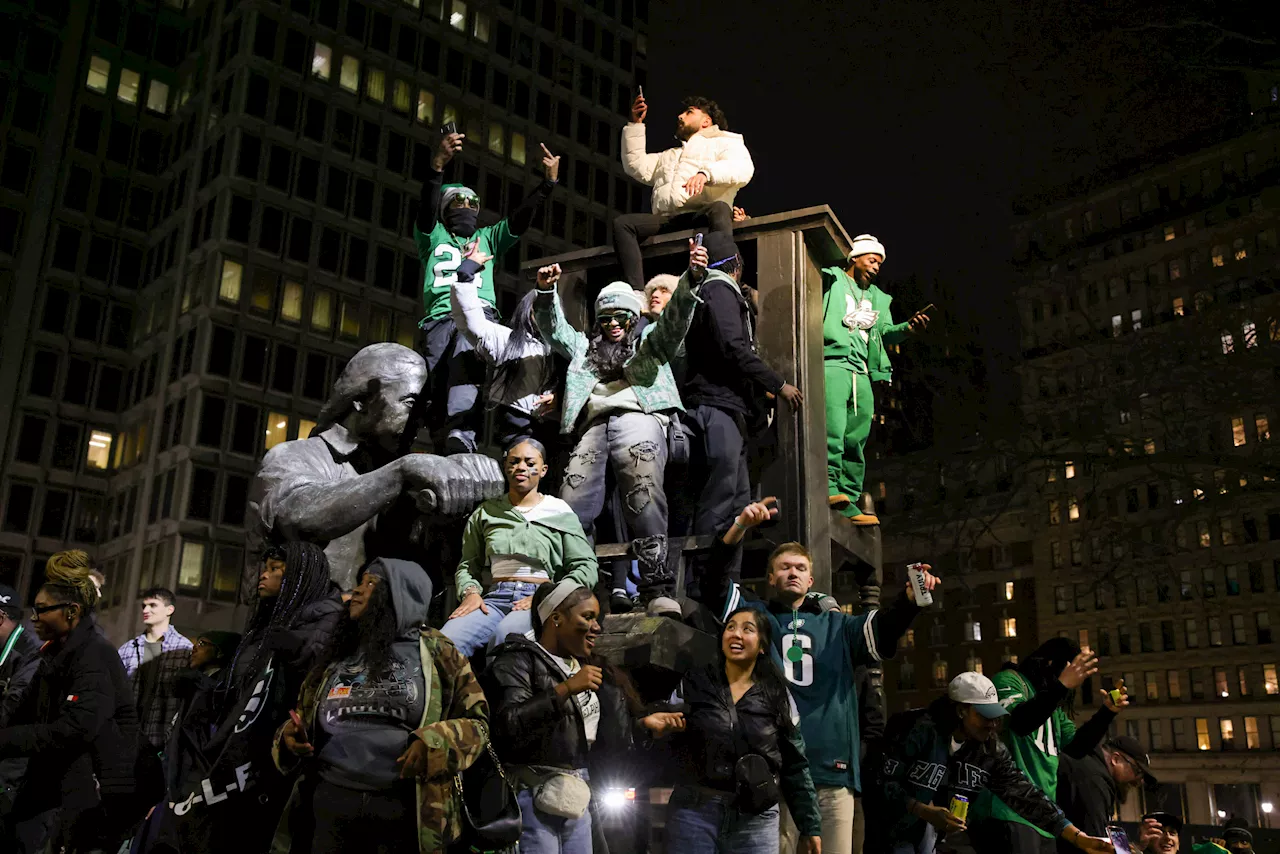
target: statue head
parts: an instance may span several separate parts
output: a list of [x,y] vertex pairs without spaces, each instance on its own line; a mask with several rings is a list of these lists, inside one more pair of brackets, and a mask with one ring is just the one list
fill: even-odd
[[330,398],[320,413],[316,433],[338,423],[344,424],[353,439],[363,444],[373,444],[389,452],[402,451],[416,432],[418,399],[427,378],[425,358],[411,349],[396,343],[378,343],[363,348],[352,357],[336,381]]

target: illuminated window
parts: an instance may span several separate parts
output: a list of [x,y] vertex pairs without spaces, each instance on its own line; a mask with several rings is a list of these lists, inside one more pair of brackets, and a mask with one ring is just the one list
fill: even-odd
[[1223,267],[1225,263],[1225,247],[1221,245],[1213,245],[1211,252],[1211,262],[1214,267]]
[[386,87],[385,72],[379,69],[370,68],[366,73],[365,88],[365,93],[368,98],[378,103],[384,102],[386,97]]
[[1065,461],[1064,468],[1065,466],[1065,479],[1072,479],[1077,475],[1073,461]]
[[1180,678],[1180,673],[1176,670],[1168,670],[1166,673],[1166,679],[1168,687],[1168,699],[1175,700],[1181,699]]
[[459,114],[456,106],[451,104],[445,104],[442,109],[441,124],[458,123],[459,119]]
[[372,342],[381,342],[389,340],[390,336],[391,320],[390,312],[384,309],[373,307],[370,311],[369,336]]
[[402,345],[410,348],[414,348],[417,332],[417,322],[415,318],[411,316],[405,315],[397,318],[396,331],[396,342]]
[[1010,581],[1004,583],[1003,592],[1005,601],[1012,601],[1014,598],[1014,582]]
[[243,266],[235,261],[224,259],[219,291],[219,300],[231,303],[238,303],[240,299],[243,274]]
[[[1220,745],[1222,750],[1230,750],[1234,749],[1234,726],[1232,718],[1219,718],[1220,736]],[[1208,750],[1207,740],[1201,742],[1200,750]],[[1198,728],[1198,737],[1199,735],[1199,726]]]
[[1045,469],[1046,473],[1046,482],[1051,483],[1056,482],[1058,478],[1057,475],[1057,465],[1051,462],[1047,464]]
[[1114,315],[1111,319],[1111,328],[1113,337],[1118,337],[1122,331],[1123,319],[1121,315]]
[[250,300],[250,308],[266,313],[271,312],[275,298],[275,292],[278,281],[278,277],[274,274],[264,271],[258,271],[254,277]]
[[1232,252],[1234,259],[1238,261],[1246,259],[1248,254],[1244,239],[1242,238],[1236,238],[1233,242]]
[[360,334],[360,326],[359,305],[356,300],[343,297],[340,301],[339,333],[343,337],[358,338]]
[[1257,439],[1261,442],[1269,441],[1270,437],[1268,417],[1264,414],[1255,414],[1255,424]]
[[314,49],[311,71],[313,75],[323,80],[329,80],[331,76],[332,66],[332,52],[330,47],[324,44],[317,42]]
[[359,87],[360,66],[358,58],[350,56],[344,56],[341,62],[339,83],[342,88],[353,93],[357,92]]
[[1264,690],[1267,695],[1280,695],[1280,679],[1277,678],[1277,668],[1275,664],[1263,664],[1264,682]]
[[1176,231],[1174,226],[1164,226],[1164,241],[1170,241],[1176,239]]
[[1145,455],[1154,455],[1157,451],[1156,443],[1154,439],[1150,438],[1146,438],[1143,445]]
[[1002,618],[1001,624],[1002,630],[1002,636],[1005,638],[1017,638],[1017,632],[1016,618],[1010,617]]
[[425,90],[419,90],[418,95],[416,117],[417,121],[425,123],[430,123],[434,117],[435,109],[435,98],[432,92]]
[[458,31],[465,32],[466,28],[467,7],[464,0],[452,0],[451,10],[449,18],[449,24]]
[[409,85],[406,81],[400,80],[396,80],[393,87],[393,98],[392,107],[398,112],[408,114],[411,107],[411,90]]
[[183,540],[178,577],[178,587],[190,590],[199,590],[203,585],[205,545],[201,543]]
[[1048,502],[1048,516],[1049,524],[1060,524],[1061,520],[1061,514],[1060,501],[1055,499]]
[[1155,701],[1159,699],[1159,688],[1157,672],[1153,671],[1149,671],[1144,674],[1146,700]]
[[111,65],[106,59],[98,56],[91,57],[85,85],[92,90],[102,93],[107,91]]
[[946,661],[939,656],[933,664],[933,674],[934,682],[936,687],[943,687],[947,685],[948,681],[948,667]]
[[295,323],[300,321],[302,313],[303,288],[300,283],[286,280],[283,290],[280,311],[281,320]]
[[[1180,279],[1182,275],[1181,263],[1180,259],[1172,259],[1168,265],[1168,276],[1170,281]],[[1181,299],[1175,301],[1180,309]],[[1181,312],[1175,308],[1175,314],[1181,314]]]
[[1078,501],[1074,498],[1070,498],[1068,501],[1068,517],[1070,521],[1077,521],[1080,517],[1080,513]]
[[1260,741],[1258,725],[1258,718],[1251,716],[1246,716],[1244,719],[1246,738],[1246,748],[1251,750],[1260,749]]
[[113,439],[112,434],[99,430],[91,430],[86,453],[86,467],[93,469],[105,470],[110,467],[110,455]]
[[473,37],[478,40],[487,43],[490,38],[490,20],[487,14],[477,11],[473,21],[472,32]]
[[504,131],[503,126],[496,122],[491,122],[489,127],[488,136],[488,148],[490,152],[498,156],[504,156]]
[[1230,694],[1229,692],[1227,674],[1225,668],[1214,668],[1215,692],[1216,698],[1229,698]]
[[311,315],[311,325],[314,329],[327,331],[333,328],[333,296],[331,292],[326,290],[318,290],[314,293]]
[[1239,695],[1243,697],[1250,697],[1250,692],[1248,672],[1248,668],[1240,665],[1237,669],[1237,680]]
[[977,642],[982,640],[981,625],[979,621],[974,621],[971,616],[966,621],[963,626],[965,641]]
[[276,412],[270,412],[267,421],[267,426],[265,432],[264,450],[268,450],[280,443],[287,440],[288,426],[288,415]]
[[900,644],[900,648],[905,649],[915,649],[915,642],[914,629],[908,629],[901,639]]
[[1222,354],[1230,354],[1234,352],[1234,342],[1232,334],[1228,332],[1222,332],[1220,337],[1221,341]]
[[1199,520],[1196,522],[1197,530],[1197,538],[1199,546],[1203,548],[1208,548],[1211,544],[1209,525],[1206,520]]
[[147,109],[157,113],[164,114],[168,112],[169,85],[165,83],[154,79],[149,82],[146,105]]
[[1197,748],[1202,751],[1206,751],[1210,749],[1210,739],[1207,718],[1195,718],[1197,744]]
[[1089,638],[1089,633],[1088,629],[1080,629],[1078,632],[1078,645],[1082,650],[1086,650],[1090,649]]
[[117,99],[130,104],[134,104],[138,102],[140,83],[140,72],[125,68],[121,70],[119,84],[117,90]]
[[316,426],[316,422],[305,418],[300,420],[298,429],[297,438],[301,439],[305,439],[309,437]]
[[1136,309],[1131,312],[1131,324],[1134,331],[1142,330],[1142,309]]
[[1258,343],[1258,339],[1256,325],[1253,321],[1249,320],[1243,323],[1242,330],[1245,347],[1248,349],[1256,347]]
[[966,670],[981,674],[983,671],[983,667],[981,659],[975,654],[970,654],[966,661]]
[[1242,417],[1233,417],[1231,420],[1231,425],[1233,444],[1236,447],[1244,446],[1247,441],[1245,430],[1244,421]]

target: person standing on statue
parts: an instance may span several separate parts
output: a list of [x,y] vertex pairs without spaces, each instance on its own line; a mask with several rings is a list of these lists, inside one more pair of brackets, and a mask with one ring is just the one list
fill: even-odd
[[[429,420],[435,452],[446,454],[475,451],[484,411],[478,392],[485,379],[485,365],[466,336],[460,334],[451,310],[451,290],[458,280],[458,270],[467,254],[474,249],[496,260],[508,252],[529,228],[558,181],[559,158],[542,145],[544,180],[505,218],[492,225],[479,227],[480,198],[474,190],[460,184],[443,185],[443,169],[461,149],[466,135],[454,132],[443,135],[424,182],[413,234],[424,271],[423,297],[424,313],[419,325],[423,333],[423,352],[430,378],[426,393],[431,409]],[[474,272],[479,297],[489,321],[498,319],[492,265]]]
[[875,285],[886,249],[873,235],[863,234],[856,237],[845,268],[823,268],[823,345],[828,462],[829,504],[856,526],[880,524],[875,514],[862,513],[857,506],[863,490],[866,465],[865,448],[874,418],[874,398],[871,382],[891,380],[891,366],[885,346],[901,342],[908,333],[923,331],[930,321],[925,309],[905,321],[894,325],[890,308],[891,298]]
[[[257,558],[271,541],[304,540],[324,546],[332,578],[344,591],[354,588],[358,570],[372,558],[404,551],[412,531],[389,524],[380,527],[381,517],[407,495],[420,510],[447,517],[468,513],[482,501],[502,494],[504,478],[496,460],[473,454],[445,457],[407,452],[417,431],[417,400],[427,376],[423,356],[400,344],[384,343],[367,346],[354,355],[341,373],[310,437],[284,442],[267,451],[251,486],[249,506],[253,524],[248,536],[249,553]],[[256,585],[260,568],[256,559],[247,569],[246,585]]]
[[614,245],[625,281],[636,291],[645,287],[640,243],[657,234],[706,224],[713,233],[733,234],[733,197],[754,175],[754,165],[741,135],[729,132],[724,113],[714,101],[699,97],[686,97],[674,133],[681,144],[659,153],[647,153],[646,128],[647,105],[642,92],[631,105],[630,122],[622,129],[622,166],[629,177],[653,188],[650,213],[621,214],[614,219]]
[[[814,581],[810,553],[801,543],[780,544],[769,557],[766,577],[768,600],[763,607],[771,623],[775,655],[796,705],[822,820],[822,851],[861,853],[854,845],[855,798],[862,790],[859,696],[855,679],[859,666],[873,666],[895,654],[898,642],[920,611],[911,585],[889,606],[853,615],[824,606],[823,598],[809,596]],[[722,539],[724,546],[736,546],[750,529],[776,516],[772,498],[745,506]],[[790,815],[782,814],[780,854],[793,854],[801,840]],[[725,609],[732,610],[745,602],[734,584]],[[941,582],[925,565],[923,575],[925,587],[933,591]]]

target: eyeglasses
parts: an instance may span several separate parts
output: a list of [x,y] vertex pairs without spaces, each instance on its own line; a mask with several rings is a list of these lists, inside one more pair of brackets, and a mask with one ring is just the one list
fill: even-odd
[[480,205],[478,197],[474,196],[467,196],[459,195],[452,198],[449,203],[449,208],[466,208],[480,210]]
[[632,315],[628,312],[618,312],[616,313],[602,314],[597,316],[597,323],[603,327],[608,327],[614,325],[625,327],[630,321]]
[[1129,766],[1136,776],[1139,781],[1144,777],[1144,772],[1131,757],[1126,754],[1117,751],[1117,755]]
[[213,642],[205,638],[201,638],[196,641],[195,646],[198,647],[210,647],[214,646]]
[[32,605],[32,611],[33,617],[38,617],[50,612],[68,607],[75,603],[57,603],[46,606]]

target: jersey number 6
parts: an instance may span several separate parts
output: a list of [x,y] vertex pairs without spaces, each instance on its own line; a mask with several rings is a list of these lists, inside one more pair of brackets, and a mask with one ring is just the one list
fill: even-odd
[[[814,675],[814,665],[813,658],[810,652],[812,648],[812,639],[806,635],[795,633],[784,635],[782,640],[783,668],[787,679],[794,684],[802,687],[812,684]],[[797,646],[802,650],[802,654],[798,661],[793,661],[788,658],[787,651]]]

